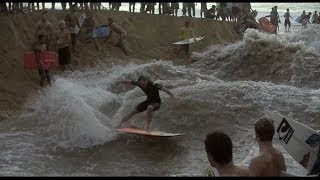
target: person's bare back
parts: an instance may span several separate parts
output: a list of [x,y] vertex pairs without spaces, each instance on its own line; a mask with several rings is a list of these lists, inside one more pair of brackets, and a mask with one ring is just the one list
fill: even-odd
[[283,155],[280,151],[272,147],[267,147],[269,148],[264,148],[262,152],[256,157],[251,160],[249,167],[250,171],[250,175],[255,176],[279,176],[281,175],[281,171],[286,171],[286,169]]
[[242,166],[238,165],[232,165],[234,166],[230,167],[224,169],[224,168],[219,170],[220,176],[249,176],[249,172],[247,167]]

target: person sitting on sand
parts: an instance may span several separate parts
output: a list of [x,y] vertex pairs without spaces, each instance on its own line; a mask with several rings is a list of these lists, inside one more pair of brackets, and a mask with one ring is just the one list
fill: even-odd
[[215,11],[216,13],[216,6],[215,5],[211,5],[213,6],[205,12],[204,17],[207,18],[212,18],[212,19],[216,18]]
[[76,45],[76,37],[77,39],[76,27],[77,25],[80,29],[80,25],[78,19],[75,14],[76,10],[76,6],[72,5],[70,8],[70,12],[66,15],[64,20],[66,24],[67,29],[70,31],[71,35],[72,47],[72,51],[75,52],[77,51],[75,49]]
[[120,47],[127,56],[129,55],[129,51],[127,47],[127,34],[125,30],[117,24],[113,22],[115,21],[113,19],[109,17],[108,20],[108,25],[110,28],[110,34],[107,38],[107,39],[114,33],[112,32],[116,32],[119,36],[119,39],[116,45],[116,46]]
[[35,55],[35,59],[38,66],[38,70],[40,78],[40,86],[43,86],[45,78],[47,78],[47,83],[51,85],[51,81],[49,73],[49,70],[44,67],[40,59],[41,55],[41,53],[47,49],[46,46],[46,36],[42,35],[39,35],[37,40],[34,45],[33,48]]
[[70,53],[69,44],[71,44],[71,37],[70,32],[69,30],[65,28],[65,22],[62,20],[58,23],[59,29],[56,36],[57,37],[58,53],[59,65],[61,65],[64,71],[66,66],[71,72],[72,70],[72,69],[70,65],[71,63],[71,58]]
[[43,36],[45,43],[46,47],[45,51],[49,50],[50,40],[51,42],[52,37],[52,33],[53,31],[51,23],[47,20],[46,13],[47,12],[43,12],[41,15],[41,19],[38,23],[36,27],[35,36],[35,40],[37,41],[39,40],[39,36]]
[[[188,40],[186,39],[194,38],[195,41],[197,41],[192,28],[190,26],[190,21],[187,21],[186,20],[185,25],[181,30],[181,40]],[[181,46],[179,50],[178,49],[177,55],[180,55],[180,53],[182,50],[185,51],[185,55],[189,57],[190,56],[189,51],[189,44],[185,44],[181,45]]]
[[273,147],[272,140],[275,133],[275,130],[274,125],[272,120],[264,117],[260,119],[256,122],[254,126],[255,132],[255,138],[258,143],[260,152],[258,156],[253,158],[250,162],[249,167],[249,172],[250,176],[280,176],[281,172],[282,171],[286,171],[286,167],[284,159],[282,152]]
[[231,139],[228,135],[224,133],[219,131],[214,131],[216,132],[209,133],[206,137],[204,142],[207,155],[207,158],[211,166],[216,168],[218,170],[219,176],[249,176],[249,172],[247,167],[240,165],[235,165],[233,162],[233,145]]

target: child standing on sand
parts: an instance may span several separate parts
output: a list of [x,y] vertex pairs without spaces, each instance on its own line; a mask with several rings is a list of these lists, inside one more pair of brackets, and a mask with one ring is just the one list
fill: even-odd
[[49,73],[49,70],[45,68],[41,62],[40,57],[41,59],[41,53],[44,51],[46,51],[46,45],[45,36],[43,35],[39,35],[38,38],[37,42],[34,45],[34,50],[36,63],[38,64],[38,69],[39,75],[41,79],[40,80],[40,86],[43,86],[45,78],[47,78],[47,83],[51,85],[51,81]]

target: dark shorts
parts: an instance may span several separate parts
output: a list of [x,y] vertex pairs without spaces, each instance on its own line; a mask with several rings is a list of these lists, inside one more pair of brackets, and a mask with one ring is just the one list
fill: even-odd
[[61,48],[58,49],[58,55],[59,65],[62,65],[71,64],[71,59],[69,47],[68,45],[67,47]]
[[291,23],[289,19],[286,19],[284,25],[285,26],[289,25],[290,27],[291,25]]
[[46,69],[38,69],[38,70],[40,77],[45,78],[43,77],[48,77],[49,75],[49,71]]
[[71,36],[71,41],[74,46],[76,44],[76,40],[77,36],[76,33],[72,33],[70,34]]
[[153,105],[154,109],[152,110],[154,111],[158,110],[160,108],[161,102],[151,103],[153,102],[144,101],[140,103],[136,106],[135,110],[139,112],[143,112],[143,111],[147,110],[148,105]]
[[181,44],[181,49],[186,53],[184,54],[189,54],[189,44],[183,44],[182,46]]

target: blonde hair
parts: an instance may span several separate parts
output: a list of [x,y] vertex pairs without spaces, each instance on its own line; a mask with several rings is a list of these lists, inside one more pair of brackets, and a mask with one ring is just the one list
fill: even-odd
[[63,25],[65,25],[65,21],[64,20],[60,20],[58,23],[58,25],[59,27]]
[[273,120],[267,117],[263,117],[256,121],[255,126],[255,130],[256,134],[262,142],[263,141],[272,141],[272,139],[275,133],[275,129],[274,125]]

